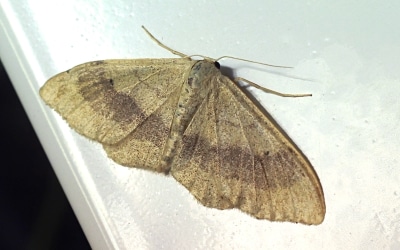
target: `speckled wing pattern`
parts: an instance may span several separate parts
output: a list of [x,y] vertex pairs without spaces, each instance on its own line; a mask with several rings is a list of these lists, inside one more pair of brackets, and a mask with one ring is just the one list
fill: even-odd
[[40,95],[47,104],[53,108],[79,133],[102,144],[109,157],[121,165],[169,173],[184,186],[205,206],[221,209],[237,208],[257,218],[278,221],[288,221],[309,224],[319,224],[324,220],[325,206],[322,188],[312,166],[306,158],[265,111],[260,108],[230,79],[222,75],[213,62],[208,60],[196,61],[187,58],[169,59],[110,60],[91,62],[77,66],[50,79],[40,90]]
[[48,105],[56,110],[68,123],[74,129],[79,133],[91,139],[102,143],[110,158],[120,164],[127,166],[143,168],[161,172],[158,168],[163,146],[169,135],[169,124],[172,120],[183,81],[187,80],[187,76],[193,63],[190,59],[156,59],[114,60],[95,61],[79,65],[65,72],[60,73],[48,80],[40,90],[41,97]]
[[232,81],[227,77],[215,72],[210,84],[211,89],[207,98],[202,104],[194,115],[190,125],[183,134],[181,151],[172,165],[171,174],[181,183],[205,206],[222,209],[237,208],[260,219],[267,219],[275,221],[285,221],[298,222],[306,224],[319,224],[323,221],[325,213],[325,206],[323,192],[317,176],[309,162],[272,119],[255,105],[251,99]]

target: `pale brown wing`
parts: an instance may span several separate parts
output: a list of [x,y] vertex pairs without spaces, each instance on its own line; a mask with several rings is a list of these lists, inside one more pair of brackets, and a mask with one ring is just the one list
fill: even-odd
[[274,122],[255,105],[230,79],[222,75],[215,78],[211,84],[215,87],[193,118],[192,122],[183,135],[182,146],[178,155],[174,160],[171,172],[175,179],[182,184],[205,206],[221,209],[231,208],[235,207],[257,218],[278,221],[285,221],[298,222],[306,224],[319,224],[323,221],[325,213],[325,206],[322,188],[316,175],[310,163],[300,151],[281,131]]
[[120,164],[126,166],[146,169],[159,172],[168,172],[169,167],[162,163],[164,149],[170,134],[170,128],[180,95],[180,86],[177,86],[176,90],[169,96],[167,100],[163,103],[150,115],[129,134],[124,139],[117,143],[113,144],[103,144],[103,147],[111,159]]
[[169,100],[179,89],[183,81],[187,80],[187,75],[193,63],[190,59],[138,59],[134,60],[108,60],[91,62],[79,65],[48,80],[40,90],[40,94],[43,100],[54,109],[80,134],[104,144],[115,144],[124,138]]

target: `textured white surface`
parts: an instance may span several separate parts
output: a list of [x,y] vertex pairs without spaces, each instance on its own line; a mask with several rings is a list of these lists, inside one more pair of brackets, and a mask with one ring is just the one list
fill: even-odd
[[[3,0],[0,4],[1,31],[0,42],[1,58],[45,147],[60,180],[93,248],[146,249],[172,248],[189,249],[197,248],[232,249],[280,248],[315,249],[400,249],[400,73],[399,69],[400,47],[400,23],[398,17],[399,1],[365,1],[359,4],[342,0],[329,3],[314,1],[283,2],[247,1],[147,1],[139,4],[125,1],[12,1]],[[198,204],[190,194],[172,178],[144,171],[118,166],[106,157],[101,146],[74,133],[56,113],[52,111],[39,99],[38,90],[49,77],[86,61],[115,58],[150,58],[173,57],[169,52],[157,47],[140,28],[142,24],[167,45],[186,54],[200,54],[212,57],[230,55],[274,64],[294,66],[292,70],[266,69],[240,62],[222,61],[225,65],[234,67],[234,73],[278,91],[293,93],[313,93],[313,98],[290,99],[270,95],[254,90],[254,94],[281,125],[312,162],[324,188],[327,210],[325,221],[319,227],[256,220],[238,211],[222,211],[206,208]]]

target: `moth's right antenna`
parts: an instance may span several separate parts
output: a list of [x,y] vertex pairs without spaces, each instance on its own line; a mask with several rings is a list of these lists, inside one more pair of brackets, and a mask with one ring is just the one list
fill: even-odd
[[282,66],[269,64],[255,61],[245,59],[241,58],[234,57],[230,56],[223,56],[216,59],[216,61],[218,61],[224,58],[228,58],[238,60],[252,63],[262,65],[271,67],[286,68],[292,68],[294,67],[286,66]]

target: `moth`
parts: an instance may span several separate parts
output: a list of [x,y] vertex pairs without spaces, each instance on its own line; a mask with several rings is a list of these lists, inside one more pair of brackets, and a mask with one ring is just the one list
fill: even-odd
[[114,60],[95,61],[82,64],[49,79],[40,90],[40,95],[45,102],[59,113],[76,132],[90,139],[101,143],[109,158],[124,166],[144,169],[171,175],[189,191],[204,206],[220,209],[236,208],[259,219],[267,219],[273,221],[286,221],[307,224],[321,224],[325,215],[325,202],[322,188],[317,175],[306,157],[264,109],[239,87],[237,83],[221,73],[217,60],[206,57],[202,60],[194,60],[189,56],[173,50],[162,44],[143,27],[148,34],[161,46],[182,58]]

